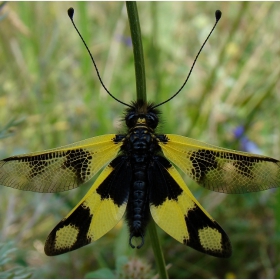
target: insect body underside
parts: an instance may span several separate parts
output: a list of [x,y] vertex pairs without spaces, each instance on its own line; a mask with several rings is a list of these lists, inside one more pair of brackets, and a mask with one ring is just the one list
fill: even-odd
[[132,243],[132,237],[141,237],[141,244],[136,247],[141,248],[144,243],[144,236],[146,227],[150,217],[150,212],[149,205],[150,201],[149,196],[151,187],[149,183],[149,168],[153,163],[156,154],[160,149],[155,135],[150,132],[148,127],[141,124],[132,129],[125,139],[121,149],[126,158],[128,165],[131,165],[132,174],[132,178],[129,190],[129,198],[127,204],[126,218],[127,220],[130,232],[130,245],[132,248],[136,248]]

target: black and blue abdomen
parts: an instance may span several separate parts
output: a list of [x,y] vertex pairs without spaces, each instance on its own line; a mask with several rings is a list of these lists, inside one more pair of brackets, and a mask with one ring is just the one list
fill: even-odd
[[141,237],[141,243],[136,247],[139,248],[144,244],[144,239],[145,229],[149,220],[150,215],[149,204],[149,191],[150,187],[148,183],[148,177],[147,175],[149,166],[152,162],[155,151],[154,147],[155,145],[154,141],[156,141],[151,133],[147,129],[145,126],[142,126],[134,128],[124,142],[124,148],[123,150],[126,155],[131,166],[132,174],[132,178],[130,186],[129,197],[127,207],[126,218],[128,223],[130,234],[130,243],[131,247],[135,247],[132,242],[132,237]]

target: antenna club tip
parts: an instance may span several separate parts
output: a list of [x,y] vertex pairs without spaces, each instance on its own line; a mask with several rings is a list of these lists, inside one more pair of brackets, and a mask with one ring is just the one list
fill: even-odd
[[222,15],[222,12],[220,10],[216,10],[215,15],[217,23],[220,19]]
[[68,12],[68,15],[72,21],[74,14],[74,9],[71,7],[70,7],[67,12]]

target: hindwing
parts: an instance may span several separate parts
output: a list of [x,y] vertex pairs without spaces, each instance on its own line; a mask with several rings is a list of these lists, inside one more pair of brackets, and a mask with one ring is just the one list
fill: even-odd
[[210,190],[225,193],[244,193],[264,190],[278,187],[280,183],[280,163],[278,160],[268,157],[223,148],[204,143],[196,140],[178,135],[167,134],[168,141],[159,143],[165,156],[190,177],[204,187]]
[[120,156],[119,156],[108,165],[99,176],[91,188],[85,196],[78,204],[52,231],[49,235],[45,244],[45,253],[50,256],[58,255],[77,249],[90,243],[100,238],[115,226],[121,219],[125,211],[129,195],[129,187],[131,180],[131,173],[130,166],[126,164],[126,159]]
[[0,184],[6,186],[18,189],[39,192],[58,192],[72,189],[87,181],[97,173],[104,165],[109,163],[117,154],[122,143],[121,142],[115,143],[114,139],[116,135],[112,134],[108,134],[92,138],[54,149],[11,157],[4,159],[0,161]]
[[204,253],[217,257],[229,257],[231,254],[231,244],[226,234],[216,221],[207,213],[195,198],[185,184],[177,170],[170,164],[168,160],[162,157],[158,156],[149,170],[148,175],[149,185],[152,186],[150,192],[150,206],[151,214],[154,220],[161,228],[175,239],[184,244]]

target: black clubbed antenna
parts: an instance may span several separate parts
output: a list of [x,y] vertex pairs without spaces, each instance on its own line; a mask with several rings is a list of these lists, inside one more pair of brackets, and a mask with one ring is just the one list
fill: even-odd
[[106,87],[103,82],[100,75],[96,64],[92,54],[83,38],[75,24],[73,18],[74,14],[74,10],[72,7],[68,9],[68,15],[74,27],[86,48],[90,56],[96,70],[97,74],[97,75],[102,86],[109,95],[118,102],[122,104],[131,108],[134,108],[130,105],[125,103],[112,95]]
[[199,51],[196,56],[191,68],[186,79],[183,84],[180,88],[175,94],[165,101],[162,102],[152,107],[152,109],[153,109],[162,105],[168,102],[172,99],[177,95],[179,94],[186,84],[191,74],[197,60],[203,48],[214,30],[216,26],[222,15],[222,13],[220,10],[216,10],[215,15],[216,21],[212,29],[204,42],[201,47]]

